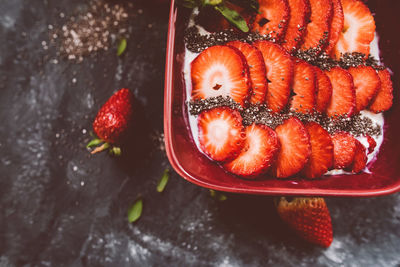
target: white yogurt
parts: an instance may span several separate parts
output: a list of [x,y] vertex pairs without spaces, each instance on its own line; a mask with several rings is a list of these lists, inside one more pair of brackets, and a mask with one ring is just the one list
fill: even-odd
[[[361,116],[369,118],[380,127],[381,131],[381,135],[378,137],[373,136],[376,142],[376,146],[373,152],[368,155],[367,166],[374,161],[377,154],[381,145],[382,145],[384,132],[383,130],[384,122],[384,117],[382,113],[377,114],[364,110],[360,112]],[[191,80],[191,62],[197,57],[199,53],[192,52],[186,48],[185,50],[184,65],[183,74],[184,72],[184,78],[186,89],[187,103],[191,100],[192,85]],[[188,107],[188,114],[190,130],[197,148],[203,153],[200,147],[198,133],[197,116],[191,115]],[[370,46],[370,51],[371,55],[379,61],[378,35],[375,32],[375,37]],[[327,172],[326,175],[351,174],[351,172],[347,172],[343,170],[339,169],[335,169]],[[361,136],[357,138],[367,149],[369,145],[366,137]],[[189,22],[189,27],[194,25],[194,15],[199,11],[195,10]],[[201,34],[210,34],[205,30],[201,26],[197,26]],[[367,167],[363,171],[368,173],[370,172]]]

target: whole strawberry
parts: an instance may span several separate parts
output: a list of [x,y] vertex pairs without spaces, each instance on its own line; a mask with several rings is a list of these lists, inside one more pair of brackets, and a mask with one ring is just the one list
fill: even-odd
[[333,239],[332,227],[330,214],[326,204],[323,198],[295,198],[289,202],[285,197],[281,197],[276,204],[278,213],[284,222],[288,224],[298,235],[307,241],[325,247],[329,247]]
[[97,137],[88,143],[87,147],[98,146],[91,152],[92,154],[108,149],[111,154],[119,155],[121,151],[117,145],[121,144],[129,127],[132,115],[132,107],[133,95],[130,90],[125,88],[114,93],[100,109],[93,123],[93,129]]

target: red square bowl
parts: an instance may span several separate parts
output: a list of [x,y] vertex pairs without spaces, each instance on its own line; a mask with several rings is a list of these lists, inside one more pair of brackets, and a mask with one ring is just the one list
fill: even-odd
[[223,169],[199,152],[193,140],[189,127],[187,107],[185,103],[186,95],[183,74],[184,48],[183,37],[190,12],[186,9],[175,5],[174,0],[172,0],[169,22],[165,82],[164,123],[165,140],[167,154],[171,164],[178,174],[188,181],[203,187],[222,191],[253,194],[276,195],[341,196],[361,197],[382,195],[396,192],[400,190],[400,139],[400,107],[399,98],[400,56],[400,35],[396,33],[400,26],[400,20],[398,19],[399,1],[368,1],[369,8],[375,13],[376,26],[380,39],[379,44],[383,61],[393,72],[392,80],[395,88],[394,104],[391,110],[385,114],[384,140],[376,160],[369,168],[371,172],[354,175],[343,175],[329,176],[316,180],[307,180],[294,178],[281,180],[270,178],[254,181],[241,179],[224,171]]

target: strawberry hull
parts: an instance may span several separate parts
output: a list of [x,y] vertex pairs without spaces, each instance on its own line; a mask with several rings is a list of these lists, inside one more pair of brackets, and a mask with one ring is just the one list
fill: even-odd
[[[183,59],[185,52],[183,41],[183,34],[189,14],[186,10],[174,7],[174,1],[172,1],[167,58],[165,88],[165,104],[164,117],[165,135],[167,154],[173,167],[182,177],[195,184],[216,190],[241,193],[273,195],[303,195],[326,196],[373,196],[392,193],[400,190],[400,170],[398,169],[400,156],[400,145],[395,141],[400,132],[400,127],[396,121],[396,117],[400,116],[400,108],[395,104],[385,117],[384,139],[377,158],[373,164],[369,166],[370,173],[355,174],[350,177],[346,175],[337,175],[332,179],[319,179],[310,181],[296,178],[292,178],[279,180],[265,175],[263,180],[245,180],[228,173],[201,153],[197,148],[195,141],[189,129],[189,117],[186,102],[186,89],[182,70],[184,64]],[[386,42],[382,44],[384,56],[386,49],[393,50],[397,49],[394,42]],[[396,17],[384,16],[377,12],[376,21],[388,22]],[[386,54],[387,63],[390,68],[395,61]],[[394,104],[399,95],[394,87]],[[398,80],[395,76],[392,84],[398,84]],[[391,69],[396,73],[400,73],[398,69]],[[391,35],[387,35],[384,39],[389,39]]]

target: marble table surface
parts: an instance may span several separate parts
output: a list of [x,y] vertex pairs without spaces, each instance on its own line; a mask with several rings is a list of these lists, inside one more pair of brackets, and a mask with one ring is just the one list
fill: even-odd
[[[109,5],[132,5],[129,10],[129,34],[127,50],[122,57],[115,56],[116,42],[112,42],[110,49],[85,58],[82,62],[74,62],[57,55],[58,46],[44,45],[49,43],[49,25],[60,26],[65,17],[76,15],[87,7],[89,1],[67,0],[0,0],[0,256],[0,266],[294,266],[400,266],[400,194],[364,199],[334,198],[326,199],[333,219],[334,240],[330,248],[324,249],[305,243],[290,232],[277,216],[271,197],[227,194],[227,200],[222,202],[211,197],[209,191],[187,182],[172,171],[169,183],[163,193],[158,193],[155,188],[164,170],[170,167],[162,146],[164,65],[169,6],[149,0],[125,1],[108,1]],[[134,92],[136,121],[130,146],[120,158],[114,158],[105,153],[91,156],[84,146],[90,138],[91,124],[98,109],[115,90],[126,86]],[[131,225],[127,220],[127,210],[139,195],[143,198],[144,206],[141,219]]]

